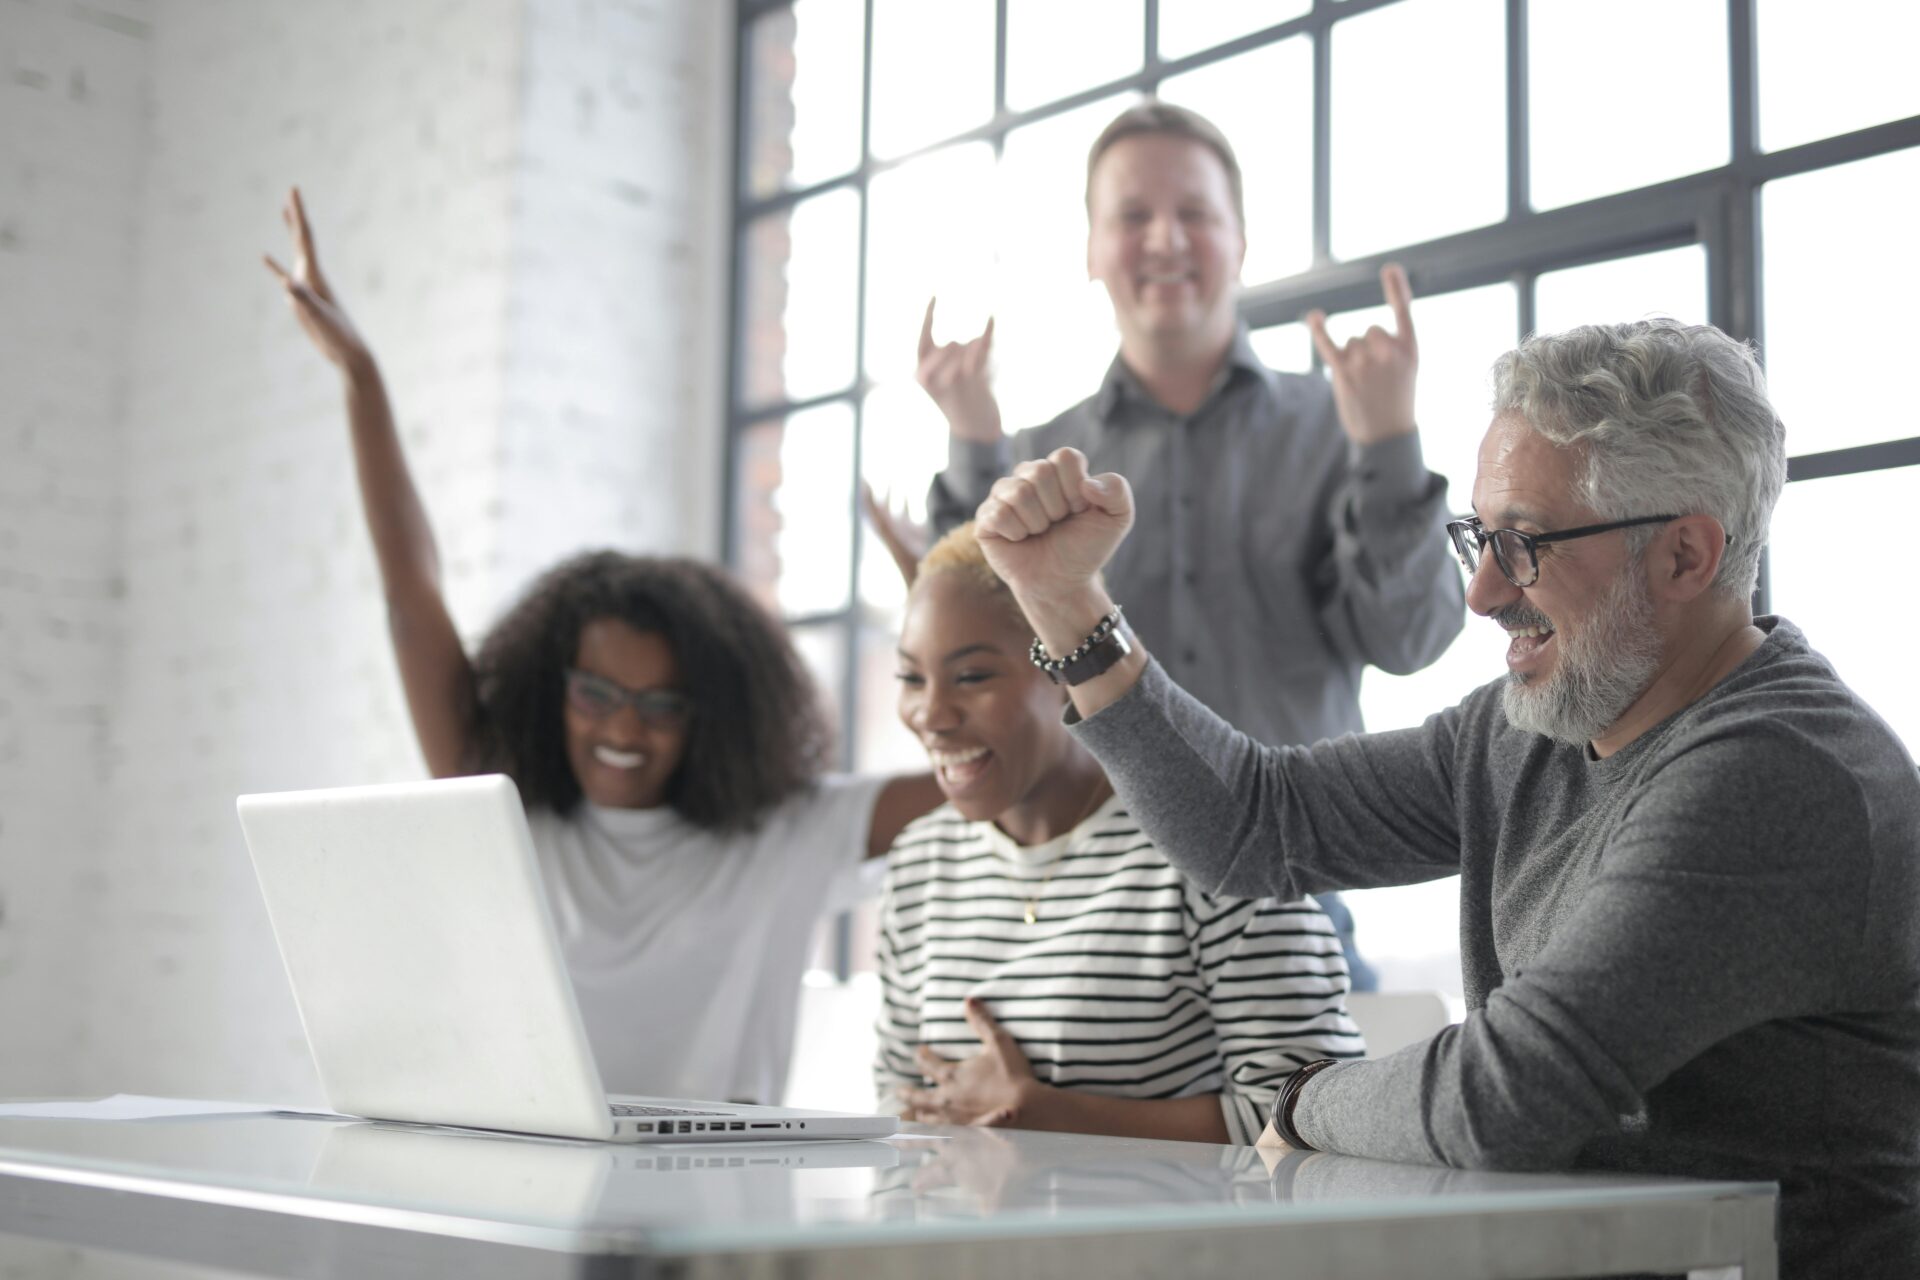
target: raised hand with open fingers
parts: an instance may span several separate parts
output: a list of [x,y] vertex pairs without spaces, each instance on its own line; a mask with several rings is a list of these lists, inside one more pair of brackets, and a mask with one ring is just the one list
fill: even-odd
[[1397,264],[1388,264],[1379,272],[1383,291],[1394,316],[1395,332],[1390,334],[1377,325],[1343,344],[1336,344],[1327,334],[1325,312],[1315,310],[1306,317],[1314,344],[1329,373],[1340,421],[1349,438],[1365,446],[1413,432],[1418,349],[1411,314],[1412,297],[1406,272]]
[[929,299],[919,339],[916,379],[946,418],[953,434],[963,439],[990,444],[999,441],[1002,431],[1000,411],[992,392],[989,369],[994,323],[990,317],[982,333],[967,342],[937,344],[932,334],[936,299]]
[[870,527],[888,552],[909,589],[917,576],[919,560],[927,553],[929,540],[928,530],[915,522],[905,508],[896,508],[891,498],[881,499],[864,479],[861,484],[862,507]]
[[978,998],[969,997],[962,1006],[970,1028],[981,1038],[982,1051],[960,1060],[944,1059],[922,1044],[916,1058],[931,1087],[923,1089],[903,1089],[898,1093],[907,1119],[925,1123],[991,1126],[1016,1125],[1036,1091],[1047,1088],[1035,1078],[1030,1063],[1012,1036],[999,1025]]
[[339,303],[319,267],[312,232],[298,187],[291,190],[281,212],[292,239],[294,268],[290,271],[269,255],[262,255],[266,266],[281,282],[297,319],[312,342],[328,360],[345,370],[366,357],[368,350],[344,309]]

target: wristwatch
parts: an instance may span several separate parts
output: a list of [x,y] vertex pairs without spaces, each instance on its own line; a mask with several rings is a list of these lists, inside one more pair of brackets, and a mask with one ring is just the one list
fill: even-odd
[[1063,658],[1051,658],[1036,635],[1030,650],[1030,659],[1053,683],[1076,687],[1107,671],[1132,652],[1131,637],[1120,607],[1116,606],[1081,644]]

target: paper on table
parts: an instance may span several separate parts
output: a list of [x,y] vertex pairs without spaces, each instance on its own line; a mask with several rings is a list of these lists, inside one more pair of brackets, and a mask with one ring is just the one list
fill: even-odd
[[144,1119],[219,1115],[284,1114],[342,1118],[336,1113],[322,1109],[284,1107],[272,1104],[154,1097],[138,1095],[117,1094],[99,1099],[71,1099],[25,1102],[0,1102],[0,1117],[17,1117],[110,1120]]

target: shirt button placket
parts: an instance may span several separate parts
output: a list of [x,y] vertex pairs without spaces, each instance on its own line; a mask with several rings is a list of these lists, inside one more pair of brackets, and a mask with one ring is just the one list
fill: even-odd
[[1170,612],[1170,653],[1177,653],[1182,671],[1191,671],[1196,658],[1189,635],[1197,605],[1196,592],[1198,573],[1195,562],[1193,533],[1195,496],[1192,491],[1187,452],[1187,436],[1192,426],[1192,420],[1170,417],[1171,443],[1170,451],[1172,489],[1176,495],[1169,539],[1171,560],[1170,587],[1175,607]]

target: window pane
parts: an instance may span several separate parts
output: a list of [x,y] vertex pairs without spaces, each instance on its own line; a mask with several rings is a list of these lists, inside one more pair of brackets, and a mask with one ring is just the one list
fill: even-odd
[[1850,0],[1844,5],[1821,5],[1802,0],[1757,0],[1756,19],[1760,138],[1766,148],[1775,150],[1920,113],[1920,78],[1914,74],[1914,51],[1920,48],[1920,7],[1911,0]]
[[801,399],[841,389],[853,383],[857,313],[858,196],[852,189],[840,189],[803,202],[788,211],[759,218],[747,228],[742,293],[741,396],[749,404]]
[[[1415,299],[1412,310],[1420,345],[1420,370],[1415,403],[1426,464],[1449,480],[1448,509],[1456,513],[1470,510],[1479,446],[1491,419],[1491,367],[1495,359],[1515,345],[1518,321],[1517,293],[1510,283]],[[1469,616],[1460,638],[1435,664],[1410,676],[1394,676],[1370,667],[1363,674],[1361,704],[1368,730],[1413,726],[1503,672],[1507,636],[1485,621]],[[1329,333],[1337,343],[1358,335],[1373,323],[1391,329],[1391,313],[1383,306],[1329,318]]]
[[[1906,518],[1920,495],[1920,466],[1787,484],[1776,510],[1769,553],[1770,608],[1805,630],[1811,646],[1831,661],[1841,677],[1897,731],[1911,753],[1920,753],[1920,685],[1911,676],[1911,603],[1902,604],[1903,590],[1894,590],[1892,617],[1880,616],[1874,625],[1862,624],[1862,601],[1888,598],[1889,573],[1907,540]],[[1844,528],[1856,545],[1881,548],[1881,555],[1861,557],[1837,554],[1832,532]]]
[[1247,223],[1247,253],[1241,278],[1250,285],[1294,274],[1312,264],[1312,48],[1307,37],[1286,40],[1165,81],[1160,88],[1161,97],[1204,114],[1224,132],[1242,169]]
[[[997,319],[993,360],[994,384],[1006,428],[1011,432],[1041,423],[1094,392],[1117,347],[1110,303],[1102,286],[1087,277],[1086,157],[1091,144],[1108,122],[1137,98],[1127,95],[1106,99],[1014,131],[1007,136],[999,166],[996,221],[999,257],[992,311]],[[981,326],[943,313],[937,317],[936,336],[943,341],[972,338]]]
[[1343,892],[1342,896],[1354,918],[1359,951],[1377,973],[1381,991],[1438,991],[1460,1002],[1463,988],[1459,949],[1459,876],[1429,882],[1379,889]]
[[1920,190],[1920,148],[1777,181],[1763,189],[1763,241],[1764,355],[1775,406],[1787,427],[1787,452],[1796,455],[1920,435],[1920,418],[1908,389],[1910,283],[1920,278],[1920,242],[1913,234],[1913,193]]
[[1007,40],[1007,97],[1009,107],[1016,110],[1037,106],[1139,70],[1143,66],[1144,14],[1143,0],[1009,0]]
[[1551,333],[1590,323],[1610,323],[1661,315],[1696,324],[1708,322],[1706,255],[1703,245],[1690,245],[1659,252],[1611,260],[1543,274],[1536,280],[1536,331]]
[[830,724],[834,726],[840,742],[845,740],[845,659],[847,627],[836,621],[789,628],[789,634],[800,657],[816,684]]
[[[1730,154],[1727,0],[1611,0],[1605,5],[1578,4],[1567,0],[1531,0],[1527,17],[1531,196],[1534,208],[1555,208],[1726,164]],[[1658,92],[1622,92],[1622,68],[1629,68],[1635,84],[1660,86]]]
[[805,186],[852,170],[859,163],[861,78],[864,48],[863,7],[860,0],[798,0],[790,6],[773,10],[754,21],[748,37],[747,60],[748,91],[747,150],[744,180],[748,194],[761,198],[789,188]]
[[940,315],[960,332],[977,333],[988,315],[993,256],[990,230],[994,175],[992,150],[982,142],[941,150],[876,176],[870,184],[865,362],[868,377],[877,382],[912,376],[916,361],[917,340],[928,298],[938,296]]
[[[860,474],[878,498],[924,529],[927,521],[926,496],[930,480],[946,465],[949,431],[941,414],[921,388],[910,380],[876,386],[866,397]],[[862,529],[859,599],[872,611],[897,611],[905,599],[904,582],[891,556],[871,530]]]
[[860,627],[859,701],[856,713],[855,740],[857,744],[854,766],[859,772],[888,773],[926,770],[929,766],[926,751],[899,719],[896,652],[901,617],[895,612]]
[[[1479,444],[1490,420],[1491,364],[1514,345],[1518,322],[1517,291],[1504,284],[1414,300],[1414,320],[1422,352],[1416,407],[1426,465],[1449,478],[1449,508],[1458,512],[1470,508]],[[1456,996],[1461,992],[1457,938],[1458,879],[1453,876],[1433,883],[1346,894],[1362,952],[1379,972],[1383,990],[1434,989]],[[1361,703],[1367,729],[1376,731],[1415,725],[1503,672],[1507,636],[1484,620],[1468,615],[1461,636],[1432,666],[1410,676],[1394,676],[1370,667],[1363,673]],[[1358,335],[1373,323],[1391,328],[1391,315],[1384,306],[1330,318],[1330,333],[1337,341]]]
[[1504,10],[1500,0],[1405,0],[1340,22],[1332,30],[1332,247],[1336,257],[1351,258],[1495,222],[1506,213]]
[[777,420],[755,424],[741,432],[737,465],[736,539],[741,576],[769,606],[788,616],[827,612],[847,605],[852,552],[853,416],[851,406],[837,401]]
[[1159,44],[1162,59],[1175,59],[1217,45],[1244,34],[1274,26],[1309,13],[1312,7],[1311,0],[1212,0],[1208,3],[1162,3],[1159,9]]
[[1285,372],[1306,373],[1311,371],[1312,343],[1309,331],[1303,323],[1296,322],[1252,331],[1249,336],[1250,343],[1258,357],[1271,368]]
[[992,116],[995,49],[995,8],[993,0],[874,0],[872,116],[869,141],[874,156],[885,158],[901,155],[986,122]]

